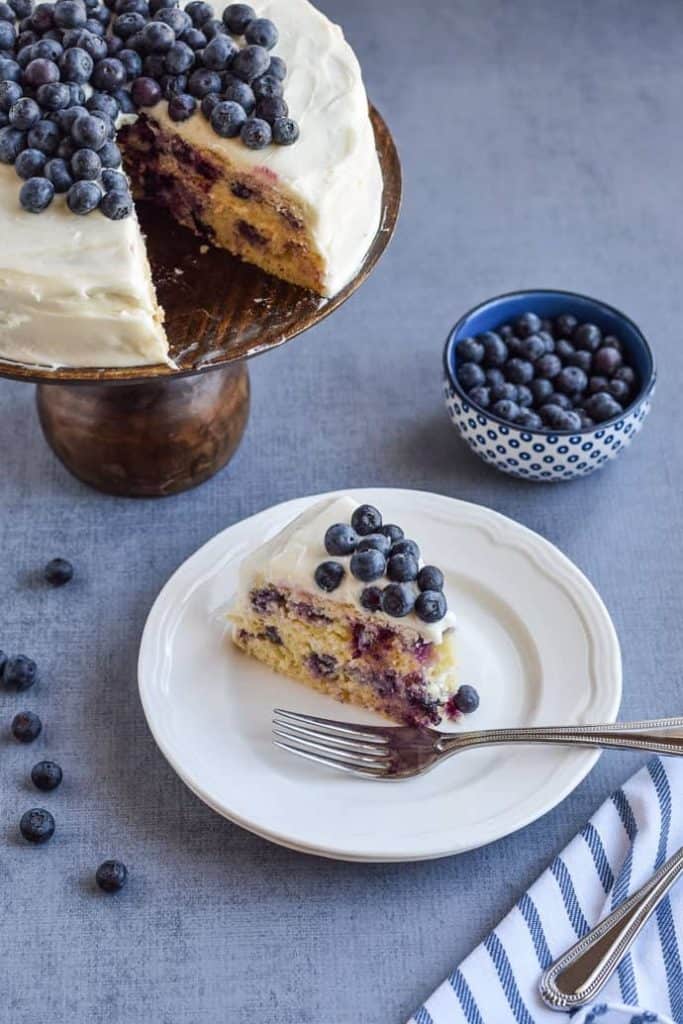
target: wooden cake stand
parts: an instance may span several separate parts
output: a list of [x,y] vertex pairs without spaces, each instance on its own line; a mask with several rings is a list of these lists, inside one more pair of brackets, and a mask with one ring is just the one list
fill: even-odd
[[198,238],[175,222],[168,212],[150,204],[138,203],[138,212],[147,246],[158,299],[166,314],[165,324],[176,369],[162,365],[118,368],[72,368],[48,369],[0,361],[0,376],[37,383],[37,408],[46,440],[63,464],[80,480],[106,493],[135,497],[156,497],[177,493],[200,484],[226,465],[238,446],[246,426],[249,409],[249,382],[246,360],[281,345],[322,320],[340,306],[368,277],[392,237],[401,205],[401,172],[397,151],[386,124],[374,108],[370,109],[384,184],[381,226],[357,275],[340,293],[328,300],[277,279],[213,246],[201,254]]

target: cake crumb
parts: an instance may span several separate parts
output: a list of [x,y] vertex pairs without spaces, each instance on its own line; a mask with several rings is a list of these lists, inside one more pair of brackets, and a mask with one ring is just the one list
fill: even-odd
[[205,244],[201,244],[199,250],[200,254],[205,255],[209,250],[209,246]]

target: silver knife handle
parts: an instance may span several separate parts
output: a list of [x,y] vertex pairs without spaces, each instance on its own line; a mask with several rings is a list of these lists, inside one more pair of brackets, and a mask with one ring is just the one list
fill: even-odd
[[683,871],[683,847],[655,873],[650,880],[578,942],[543,973],[539,984],[540,994],[547,1005],[553,1009],[565,1011],[585,1005],[594,999],[609,979],[654,911]]

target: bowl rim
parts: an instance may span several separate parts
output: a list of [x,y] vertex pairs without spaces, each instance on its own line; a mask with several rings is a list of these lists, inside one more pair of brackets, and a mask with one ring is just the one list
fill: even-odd
[[[582,293],[550,288],[529,288],[502,293],[478,303],[460,316],[447,335],[443,353],[443,368],[447,381],[460,398],[480,414],[509,429],[546,439],[550,436],[590,436],[600,431],[604,431],[633,413],[641,404],[651,396],[657,381],[657,371],[654,353],[641,328],[628,316],[615,306],[596,298]],[[590,428],[585,428],[578,431],[570,430],[540,430],[521,426],[499,417],[490,410],[481,408],[471,400],[461,386],[451,367],[451,353],[455,345],[455,336],[462,325],[468,318],[490,305],[501,300],[539,294],[585,300],[622,319],[639,337],[650,363],[649,376],[642,386],[636,398],[619,414]]]

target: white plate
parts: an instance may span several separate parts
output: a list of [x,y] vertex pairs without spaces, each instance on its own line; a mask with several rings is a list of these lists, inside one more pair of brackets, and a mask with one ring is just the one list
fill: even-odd
[[[348,860],[397,861],[432,858],[476,848],[524,826],[554,807],[584,778],[599,756],[595,752],[557,748],[495,748],[464,753],[421,778],[393,784],[366,782],[294,757],[270,744],[271,710],[277,706],[340,719],[379,723],[379,715],[344,705],[274,673],[235,649],[212,613],[234,593],[237,567],[245,554],[281,528],[317,497],[286,502],[224,530],[183,564],[161,591],[146,622],[139,658],[139,690],[149,726],[162,752],[186,784],[214,810],[257,834],[295,849]],[[379,506],[386,521],[397,522],[420,543],[426,561],[438,564],[445,573],[448,602],[458,615],[462,681],[474,683],[481,693],[481,708],[465,722],[465,728],[614,721],[621,697],[621,659],[617,637],[607,610],[591,584],[567,558],[540,536],[489,509],[430,493],[375,488],[352,492],[358,500]]]

